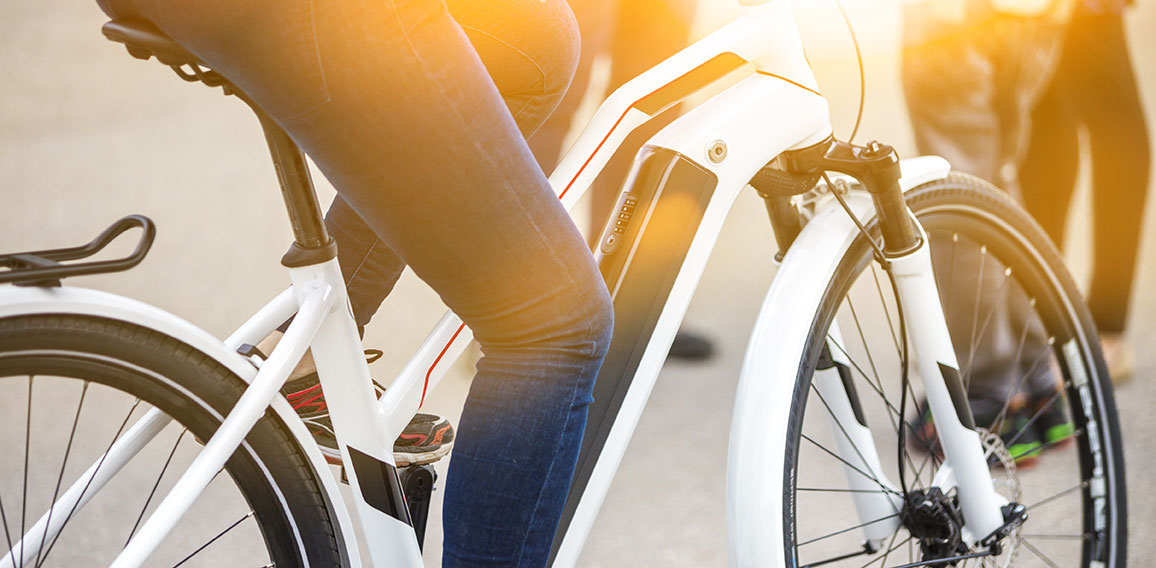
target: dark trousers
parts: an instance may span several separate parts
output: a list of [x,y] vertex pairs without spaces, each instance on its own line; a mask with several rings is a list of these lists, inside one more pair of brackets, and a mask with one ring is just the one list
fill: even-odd
[[[935,17],[930,3],[906,7],[904,32],[907,46],[903,53],[901,77],[918,152],[948,158],[954,170],[969,173],[994,183],[1016,196],[1015,166],[1022,152],[1024,125],[1030,94],[1044,72],[1039,58],[1030,55],[1049,50],[1054,37],[1028,20],[989,18],[980,23],[945,23]],[[934,233],[930,240],[932,257],[951,336],[972,400],[1006,401],[1023,392],[1035,397],[1047,397],[1056,390],[1056,380],[1045,360],[1050,352],[1045,332],[1036,322],[1033,312],[1020,286],[1005,282],[1004,267],[981,250],[982,243]]]
[[[543,171],[550,172],[556,166],[564,150],[564,139],[572,126],[574,114],[588,89],[594,58],[604,54],[610,58],[610,77],[607,91],[611,91],[686,47],[688,40],[687,17],[672,8],[668,0],[570,0],[581,34],[582,51],[572,84],[555,111],[530,140],[530,145]],[[602,226],[613,207],[637,152],[644,143],[677,117],[679,112],[677,107],[644,125],[629,135],[595,180],[591,189],[592,197],[591,240],[597,241]]]
[[1093,267],[1088,303],[1100,332],[1122,332],[1126,325],[1150,169],[1150,145],[1143,112],[1125,38],[1122,15],[1077,15],[1070,23],[1054,78],[1032,114],[1031,143],[1020,174],[1025,205],[1058,245],[1062,245],[1080,159],[1079,131],[1085,131],[1092,162]]

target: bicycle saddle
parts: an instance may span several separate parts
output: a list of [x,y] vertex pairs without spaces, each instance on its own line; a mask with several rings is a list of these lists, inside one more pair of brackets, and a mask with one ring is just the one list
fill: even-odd
[[194,65],[204,67],[203,63],[194,55],[177,44],[152,24],[143,20],[115,19],[103,25],[102,32],[109,40],[124,44],[131,56],[145,61],[154,55],[161,63],[172,66]]

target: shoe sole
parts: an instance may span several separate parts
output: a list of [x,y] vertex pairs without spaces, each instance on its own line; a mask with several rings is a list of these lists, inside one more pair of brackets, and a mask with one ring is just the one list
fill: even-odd
[[[453,446],[453,441],[429,451],[419,452],[394,452],[395,467],[419,466],[431,464],[440,460],[450,453]],[[319,446],[323,456],[330,465],[344,465],[339,451],[335,448],[331,448],[323,446]]]
[[438,461],[450,453],[453,445],[452,441],[432,450],[423,452],[399,452],[395,451],[394,455],[397,467],[428,465]]

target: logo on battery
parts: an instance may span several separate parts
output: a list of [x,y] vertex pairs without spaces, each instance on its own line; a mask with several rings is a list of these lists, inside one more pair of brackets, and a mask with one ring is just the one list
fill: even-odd
[[603,254],[611,254],[617,250],[624,239],[627,228],[639,202],[638,197],[629,193],[623,193],[610,224],[607,228],[601,242],[600,249]]

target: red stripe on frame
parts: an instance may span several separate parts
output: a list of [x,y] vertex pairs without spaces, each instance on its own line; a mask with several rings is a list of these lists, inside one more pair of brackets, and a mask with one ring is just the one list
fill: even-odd
[[424,400],[428,387],[430,377],[434,369],[443,357],[453,343],[466,326],[463,322],[459,327],[449,341],[444,347],[428,370],[426,375],[420,402],[419,403],[419,408],[424,404]]

